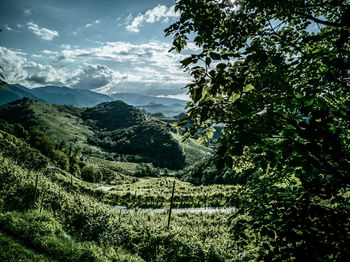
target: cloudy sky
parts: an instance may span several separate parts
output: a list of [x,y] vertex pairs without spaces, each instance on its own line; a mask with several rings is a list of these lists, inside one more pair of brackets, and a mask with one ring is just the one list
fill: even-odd
[[185,57],[175,52],[168,53],[172,41],[171,37],[164,38],[164,29],[175,21],[178,17],[173,8],[175,0],[100,0],[96,1],[90,0],[0,0],[0,27],[3,31],[0,35],[0,63],[4,68],[7,81],[11,83],[19,83],[29,88],[50,85],[69,86],[67,87],[88,89],[104,93],[126,92],[161,96],[184,97],[186,90],[181,88],[189,81],[189,77],[180,68],[179,61]]

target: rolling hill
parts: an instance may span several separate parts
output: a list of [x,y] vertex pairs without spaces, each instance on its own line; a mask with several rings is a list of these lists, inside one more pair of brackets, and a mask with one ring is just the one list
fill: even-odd
[[[5,120],[11,124],[20,124],[27,130],[33,128],[37,128],[43,131],[50,136],[58,140],[65,140],[74,144],[82,148],[83,154],[90,156],[96,156],[100,158],[133,162],[143,162],[152,163],[154,166],[163,168],[176,169],[182,168],[186,165],[201,158],[206,151],[198,148],[194,150],[196,153],[183,147],[180,142],[180,138],[175,139],[170,124],[163,122],[147,116],[143,114],[137,109],[120,101],[105,102],[91,108],[84,108],[65,105],[52,105],[28,99],[22,99],[0,106],[0,119]],[[186,156],[187,152],[191,152],[191,156]]]

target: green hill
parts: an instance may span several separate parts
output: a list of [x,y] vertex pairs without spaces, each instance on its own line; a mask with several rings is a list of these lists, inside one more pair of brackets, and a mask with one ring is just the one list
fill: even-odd
[[118,101],[109,102],[105,102],[91,108],[87,108],[82,115],[83,119],[88,122],[91,127],[101,130],[106,130],[111,131],[120,128],[125,128],[139,124],[147,120],[146,119],[145,115],[135,108],[123,102],[118,100]]
[[[0,106],[0,119],[4,120],[11,124],[21,125],[26,130],[39,129],[58,143],[57,148],[63,143],[72,143],[76,147],[81,148],[82,154],[89,157],[93,156],[105,159],[130,162],[142,162],[151,163],[156,167],[174,169],[179,169],[200,159],[205,153],[204,147],[193,147],[194,149],[189,151],[188,147],[181,143],[179,138],[172,133],[171,125],[147,116],[143,114],[137,109],[120,101],[106,102],[91,108],[87,108],[62,105],[52,105],[25,98]],[[191,152],[187,157],[186,152]]]

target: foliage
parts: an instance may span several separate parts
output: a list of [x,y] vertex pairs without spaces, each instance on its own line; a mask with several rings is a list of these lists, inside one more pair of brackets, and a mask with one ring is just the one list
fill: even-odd
[[[81,242],[75,240],[65,233],[62,225],[49,213],[41,213],[36,210],[23,213],[11,212],[0,214],[0,223],[4,231],[10,235],[26,244],[34,250],[36,254],[43,254],[55,261],[142,261],[142,260],[132,256],[123,254],[120,256],[111,248],[106,247],[103,249],[94,243],[85,241]],[[6,250],[5,254],[9,254],[10,252]]]
[[23,244],[11,237],[5,234],[1,231],[0,232],[0,260],[3,261],[12,261],[10,262],[19,261],[28,261],[32,262],[41,261],[54,261],[54,260],[50,258],[40,254],[38,254],[32,250],[28,248]]
[[[119,101],[108,102],[102,103],[94,107],[87,109],[82,115],[84,119],[94,123],[92,125],[96,128],[105,129],[109,131],[119,128],[123,127],[123,128],[132,126],[145,120],[145,116],[138,110],[132,106],[128,105],[123,102],[118,100]],[[113,121],[110,120],[113,119]]]
[[[178,53],[184,51],[189,39],[193,40],[200,50],[181,61],[182,65],[194,79],[187,87],[192,100],[189,104],[186,117],[179,123],[180,128],[186,126],[186,137],[193,135],[198,131],[205,131],[201,139],[207,142],[213,135],[212,124],[224,124],[223,132],[217,152],[219,167],[233,167],[245,150],[254,166],[251,171],[251,182],[246,185],[244,194],[248,202],[242,200],[241,213],[248,213],[251,218],[241,223],[242,227],[233,227],[233,238],[244,248],[251,240],[260,247],[257,259],[290,261],[304,259],[304,254],[315,254],[310,260],[347,260],[349,238],[349,200],[341,197],[349,188],[350,152],[349,101],[350,7],[348,0],[324,1],[309,0],[287,1],[240,0],[236,1],[203,0],[179,0],[174,8],[181,12],[179,21],[168,28],[166,34],[174,34],[173,47]],[[338,225],[345,227],[345,233],[341,233]],[[297,184],[291,187],[291,181]],[[334,224],[338,218],[340,224]]]
[[139,177],[148,177],[146,176],[153,177],[159,177],[160,175],[160,170],[149,165],[145,164],[140,164],[140,166],[139,166],[134,174],[134,176]]
[[25,210],[34,207],[36,198],[36,192],[34,183],[30,183],[27,179],[27,175],[31,175],[29,170],[27,174],[20,172],[12,167],[15,163],[11,161],[6,161],[1,164],[0,175],[0,196],[2,200],[2,204],[4,209],[9,210]]
[[179,169],[183,167],[185,162],[185,157],[183,152],[177,141],[171,137],[169,128],[166,128],[165,124],[159,121],[147,121],[122,129],[116,129],[112,131],[98,132],[96,133],[97,139],[93,143],[112,152],[124,155],[135,155],[140,157],[139,162],[150,162],[159,167],[166,167],[172,169]]
[[[206,214],[173,214],[171,228],[166,231],[167,219],[167,213],[131,212],[122,212],[114,210],[109,206],[100,203],[98,196],[90,197],[79,188],[72,186],[80,182],[75,178],[73,185],[61,183],[58,169],[54,171],[29,173],[24,169],[7,159],[0,156],[0,170],[5,170],[0,174],[6,179],[1,181],[0,194],[0,221],[1,231],[32,250],[37,255],[41,254],[57,261],[142,261],[141,257],[147,261],[219,261],[232,260],[237,255],[229,241],[229,235],[227,221],[228,215],[220,213]],[[18,209],[10,198],[16,195],[21,198],[18,202],[29,203],[29,199],[20,195],[23,191],[25,185],[35,188],[35,176],[39,174],[38,193],[36,199],[29,209]],[[206,188],[193,188],[193,192],[199,192],[203,196]],[[178,182],[179,191],[185,185]],[[215,191],[222,192],[224,188],[219,188]],[[169,190],[172,181],[168,180]],[[7,257],[12,257],[9,252]],[[153,185],[149,183],[149,189]]]
[[15,137],[7,133],[0,130],[0,140],[1,152],[3,155],[11,158],[18,163],[29,169],[37,170],[46,167],[49,162],[48,158],[42,155],[38,150],[33,148],[27,143],[22,140]]
[[89,182],[95,182],[97,179],[96,174],[97,176],[97,172],[93,166],[87,165],[81,169],[81,174],[80,174],[83,180]]
[[192,166],[186,168],[177,173],[177,177],[184,181],[190,182],[195,185],[225,184],[232,185],[245,185],[249,181],[250,175],[251,170],[242,171],[233,169],[228,167],[218,169],[211,159],[204,158]]

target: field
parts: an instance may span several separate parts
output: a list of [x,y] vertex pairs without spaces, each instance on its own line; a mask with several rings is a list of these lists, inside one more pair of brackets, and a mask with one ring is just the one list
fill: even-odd
[[[240,255],[234,253],[229,238],[228,221],[230,214],[217,212],[210,214],[201,213],[197,214],[191,213],[172,214],[170,228],[167,228],[168,218],[168,213],[136,212],[126,212],[111,209],[110,202],[114,198],[123,199],[127,197],[127,201],[112,203],[120,205],[128,203],[135,206],[137,202],[147,198],[148,194],[155,194],[154,199],[160,198],[164,199],[164,204],[148,202],[148,206],[156,207],[160,206],[167,207],[170,196],[170,190],[173,179],[169,178],[140,178],[134,183],[124,184],[119,187],[120,191],[104,192],[96,190],[97,184],[88,183],[77,179],[72,180],[68,173],[61,170],[30,171],[17,165],[14,161],[0,156],[2,185],[1,192],[2,199],[0,219],[1,229],[1,240],[8,246],[20,248],[22,256],[31,261],[38,259],[47,260],[81,261],[82,257],[86,256],[93,261],[110,261],[112,257],[118,261],[152,261],[207,260],[223,261]],[[206,192],[214,195],[221,191],[225,188],[218,186],[197,188],[177,180],[177,195],[185,194],[199,206],[206,201],[200,202],[199,196]],[[112,250],[107,255],[102,246],[107,246]],[[175,200],[175,206],[182,206]],[[149,192],[159,190],[157,194]],[[136,191],[136,197],[131,193]]]

